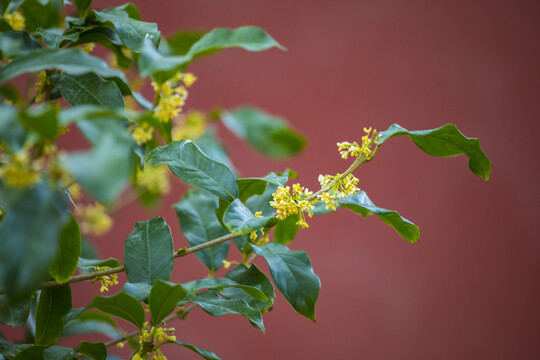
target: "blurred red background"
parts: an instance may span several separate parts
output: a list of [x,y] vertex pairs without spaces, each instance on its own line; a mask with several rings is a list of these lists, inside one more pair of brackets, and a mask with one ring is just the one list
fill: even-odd
[[[436,128],[451,121],[468,137],[478,137],[493,166],[492,178],[487,184],[468,171],[466,157],[436,159],[422,152],[406,137],[393,139],[380,149],[374,161],[357,170],[361,186],[378,206],[395,210],[421,227],[420,242],[412,245],[375,217],[364,219],[345,210],[311,220],[309,229],[302,230],[290,247],[307,251],[322,283],[315,324],[295,313],[279,294],[274,311],[264,315],[266,335],[251,327],[246,319],[230,315],[214,319],[198,309],[174,325],[179,339],[213,351],[224,359],[452,359],[540,359],[540,244],[535,225],[538,209],[539,146],[537,139],[540,104],[540,4],[536,1],[291,1],[266,0],[194,1],[139,1],[134,1],[146,21],[157,22],[165,37],[181,29],[205,29],[251,25],[262,27],[289,50],[252,53],[233,49],[198,61],[189,68],[199,79],[190,92],[189,107],[204,110],[250,104],[284,117],[310,140],[308,148],[294,160],[268,161],[221,128],[220,135],[228,143],[233,162],[244,176],[261,176],[290,167],[300,174],[299,181],[315,189],[319,173],[335,173],[349,166],[337,153],[336,142],[359,140],[365,126],[384,130],[395,121],[409,130]],[[94,242],[103,255],[122,259],[124,240],[136,222],[160,214],[172,228],[176,249],[186,245],[171,205],[177,202],[186,187],[176,179],[173,192],[156,212],[149,213],[134,205],[118,212],[112,233]],[[182,282],[207,276],[204,266],[193,256],[176,260],[173,281]],[[74,284],[74,306],[85,305],[90,297],[100,294],[97,286]],[[172,359],[198,359],[196,355],[183,348],[164,352]],[[123,2],[100,1],[96,5],[117,5]],[[266,271],[264,260],[255,263]]]

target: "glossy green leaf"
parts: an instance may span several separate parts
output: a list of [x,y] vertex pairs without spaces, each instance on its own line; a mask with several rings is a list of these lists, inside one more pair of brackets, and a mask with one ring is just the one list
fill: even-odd
[[111,203],[126,185],[134,165],[133,144],[133,140],[116,119],[107,118],[77,121],[79,128],[94,146],[87,152],[71,152],[64,161],[65,165],[78,182],[92,195],[99,201],[103,203]]
[[139,59],[139,70],[142,76],[152,75],[156,79],[161,82],[166,80],[170,77],[183,66],[187,65],[193,58],[211,51],[229,48],[242,48],[249,51],[262,51],[275,47],[283,49],[271,36],[259,28],[248,26],[235,29],[229,29],[217,28],[204,35],[196,42],[191,47],[185,56],[165,56],[161,54],[150,44],[146,43]]
[[151,320],[153,325],[157,325],[174,310],[179,302],[187,295],[187,291],[179,284],[174,284],[158,280],[153,285],[148,298],[148,303],[150,308]]
[[239,199],[235,199],[227,208],[223,217],[223,223],[231,233],[235,234],[244,235],[268,226],[274,225],[277,221],[277,219],[273,217],[255,217],[253,213]]
[[183,346],[193,351],[202,357],[207,360],[221,360],[219,357],[212,352],[208,350],[198,348],[193,345],[180,341],[174,341],[175,344]]
[[245,178],[237,179],[239,190],[239,199],[244,202],[251,197],[255,195],[262,195],[265,191],[268,183],[278,186],[284,186],[289,178],[283,175],[279,175],[273,172],[269,174],[262,178]]
[[28,72],[34,72],[49,69],[58,69],[72,75],[78,75],[90,72],[94,72],[99,75],[106,78],[118,77],[123,80],[125,79],[123,73],[117,70],[111,69],[105,61],[87,54],[80,50],[76,49],[59,50],[45,49],[36,49],[36,50],[23,54],[0,68],[0,83]]
[[122,290],[123,291],[140,301],[142,301],[146,302],[150,293],[152,286],[146,283],[136,283],[126,282],[123,287]]
[[171,275],[174,263],[173,253],[174,254],[172,235],[169,227],[162,217],[155,217],[145,221],[136,223],[133,231],[126,239],[124,250],[124,264],[128,281],[135,283],[145,283],[152,285],[158,280],[163,280],[168,281]]
[[187,297],[180,303],[194,303],[201,307],[205,312],[212,316],[221,316],[229,314],[235,314],[243,316],[247,318],[253,326],[264,332],[264,327],[261,312],[253,308],[246,302],[244,300],[236,299],[225,299],[220,296],[218,292],[217,292],[211,290],[198,294],[194,297]]
[[51,345],[60,336],[63,330],[64,324],[62,318],[72,309],[71,290],[70,285],[66,284],[62,286],[47,288],[41,291],[37,308],[36,316],[35,345]]
[[364,191],[358,193],[339,200],[339,205],[342,207],[348,208],[352,210],[356,213],[362,214],[365,217],[372,214],[376,214],[384,223],[391,226],[405,239],[410,242],[417,242],[419,238],[420,234],[418,227],[408,220],[402,217],[395,211],[380,208],[374,205],[374,204]]
[[159,147],[155,149],[148,155],[147,159],[152,165],[156,166],[163,163],[167,164],[173,173],[178,177],[187,183],[205,190],[229,202],[238,197],[238,187],[236,182],[236,178],[232,172],[227,166],[212,159],[202,152],[200,148],[190,140],[173,141],[165,146]]
[[447,124],[439,128],[427,130],[410,131],[397,124],[393,124],[386,130],[379,133],[380,137],[378,144],[379,146],[387,140],[392,137],[400,135],[406,135],[421,149],[425,152],[433,156],[440,157],[447,157],[465,154],[469,160],[469,167],[473,173],[488,182],[492,166],[490,161],[481,149],[478,139],[465,137],[457,128],[454,124]]
[[79,39],[79,33],[65,34],[63,30],[58,28],[46,29],[41,29],[41,28],[37,30],[36,34],[40,35],[45,45],[50,49],[58,49],[68,43],[75,42]]
[[14,303],[27,298],[44,279],[57,254],[58,244],[58,239],[65,222],[65,216],[66,204],[62,193],[43,182],[31,188],[9,188],[0,181],[0,205],[4,211],[3,219],[0,224],[0,282],[8,298]]
[[223,122],[231,132],[246,141],[258,151],[264,155],[281,158],[295,155],[301,151],[304,147],[306,142],[303,136],[296,132],[288,125],[284,119],[274,116],[260,110],[249,107],[242,107],[230,112],[222,112],[221,117]]
[[39,106],[22,110],[19,114],[20,122],[28,129],[40,135],[44,140],[52,140],[58,136],[58,128],[57,111],[54,106],[46,105],[42,106]]
[[124,102],[122,94],[119,88],[113,80],[106,80],[94,73],[90,73],[79,75],[73,75],[65,74],[55,74],[51,76],[51,81],[68,103],[73,106],[80,105],[95,105],[114,108],[124,108]]
[[255,287],[238,283],[230,278],[206,278],[192,281],[182,284],[185,290],[190,293],[191,296],[195,296],[198,291],[205,289],[217,290],[220,291],[226,288],[236,288],[242,290],[244,293],[253,298],[260,301],[267,301],[268,299],[263,291]]
[[[200,190],[193,189],[186,192],[179,203],[174,206],[177,214],[182,232],[191,247],[202,244],[209,241],[228,234],[227,230],[223,228],[217,219],[214,212],[217,206],[217,198],[207,193]],[[223,261],[227,257],[229,246],[228,242],[225,242],[197,252],[195,254],[204,265],[212,272],[217,271],[221,266]]]
[[100,297],[102,296],[95,297],[89,306],[100,310],[106,313],[125,320],[135,325],[139,329],[141,329],[145,320],[145,312],[139,301],[133,297],[123,292],[121,292],[109,297]]
[[264,257],[268,264],[273,279],[277,287],[287,300],[297,312],[315,322],[315,305],[317,301],[321,285],[319,277],[315,274],[308,256],[304,251],[291,251],[284,245],[276,243],[269,243],[263,246],[251,245],[256,254]]
[[41,48],[40,43],[30,36],[29,32],[23,31],[8,31],[0,33],[0,58],[4,58],[9,59],[16,57],[33,50]]
[[32,300],[31,297],[16,304],[10,304],[8,300],[5,295],[0,295],[0,324],[8,326],[17,327],[21,327],[25,325],[27,320],[30,313],[30,308]]
[[283,220],[278,222],[275,228],[273,238],[275,242],[285,245],[294,240],[295,237],[300,226],[296,223],[300,220],[298,214],[288,216],[288,217]]
[[160,34],[156,24],[141,21],[133,19],[127,16],[129,14],[114,8],[101,11],[92,10],[92,14],[101,22],[107,22],[112,24],[123,43],[131,50],[135,52],[141,52],[142,50],[145,38],[147,38],[155,45],[159,44]]
[[68,219],[61,232],[60,237],[57,257],[49,270],[49,272],[54,279],[59,283],[63,283],[70,279],[77,267],[81,250],[81,236],[79,227],[77,221],[70,212]]
[[247,267],[245,265],[241,264],[229,271],[225,276],[227,278],[233,280],[238,283],[259,289],[264,293],[267,300],[257,299],[236,288],[232,287],[225,288],[221,293],[224,297],[244,300],[246,302],[253,308],[257,309],[262,313],[269,311],[273,306],[275,298],[275,291],[272,283],[265,274],[254,265]]

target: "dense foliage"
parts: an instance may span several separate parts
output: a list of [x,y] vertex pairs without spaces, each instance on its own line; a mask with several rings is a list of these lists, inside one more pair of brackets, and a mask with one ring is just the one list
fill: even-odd
[[[131,359],[162,358],[161,346],[184,346],[206,359],[219,359],[215,354],[178,340],[169,322],[183,318],[197,306],[213,317],[231,314],[245,316],[252,326],[265,331],[262,315],[273,307],[277,289],[298,313],[315,321],[315,308],[321,284],[306,253],[287,248],[299,229],[308,226],[310,216],[332,212],[341,206],[364,216],[375,214],[410,243],[419,239],[419,228],[396,212],[378,207],[359,189],[353,171],[360,165],[372,160],[381,145],[394,136],[407,135],[422,151],[437,157],[467,155],[471,172],[487,181],[492,167],[476,139],[464,137],[452,123],[432,130],[410,131],[396,124],[381,132],[367,128],[355,141],[338,143],[345,171],[336,175],[319,175],[320,189],[313,192],[298,184],[286,185],[295,175],[294,171],[272,172],[261,178],[238,178],[232,162],[217,135],[214,122],[221,121],[225,127],[265,156],[287,158],[301,151],[306,141],[285,120],[255,108],[220,109],[207,113],[185,110],[190,87],[196,83],[196,76],[186,70],[199,57],[234,47],[256,52],[282,46],[260,28],[215,29],[206,33],[183,31],[166,39],[161,36],[156,24],[142,21],[138,10],[131,4],[99,10],[90,9],[91,0],[0,0],[0,324],[27,329],[24,343],[11,343],[0,332],[0,358],[33,359],[112,358],[112,346],[131,346]],[[189,244],[179,249],[174,247],[170,227],[161,216],[135,223],[132,232],[126,235],[123,262],[113,258],[98,259],[84,236],[104,236],[113,224],[109,212],[126,200],[126,193],[144,206],[153,206],[170,191],[169,177],[174,175],[192,186],[175,206],[180,227]],[[84,308],[72,308],[70,282],[93,281],[104,294],[118,284],[118,273],[126,271],[127,281],[113,296],[95,296]],[[193,253],[209,271],[209,277],[180,284],[170,282],[176,259]],[[57,147],[57,140],[76,128],[92,144],[87,150],[67,151]],[[65,336],[98,332],[112,339],[108,342],[81,342],[75,349],[58,345]],[[155,96],[152,102],[140,94],[144,81],[151,81]],[[231,241],[244,258],[241,264],[228,260]],[[267,261],[270,277],[251,262],[259,255]],[[114,318],[120,318],[132,324],[132,329],[120,329]],[[33,85],[24,89],[20,75],[26,76]],[[222,267],[229,269],[223,278],[213,276]]]

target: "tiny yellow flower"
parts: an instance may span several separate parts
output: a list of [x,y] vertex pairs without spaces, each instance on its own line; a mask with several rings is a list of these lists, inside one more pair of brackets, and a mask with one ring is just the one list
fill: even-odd
[[183,76],[183,81],[186,86],[189,87],[198,79],[191,73],[185,73]]
[[121,343],[116,344],[117,347],[121,349],[124,347],[124,343],[123,342],[119,342]]
[[20,31],[24,29],[25,27],[25,18],[20,11],[17,10],[10,14],[9,13],[5,13],[2,17],[2,19],[8,23],[11,27],[13,30]]
[[153,139],[153,128],[151,128],[148,124],[144,123],[139,126],[137,126],[133,129],[132,133],[132,137],[136,144],[140,146],[141,145]]
[[79,222],[80,226],[82,232],[86,234],[91,234],[95,235],[100,236],[108,232],[112,226],[113,222],[112,218],[105,212],[105,207],[97,202],[93,205],[89,205],[85,206],[79,205],[75,210],[75,215],[79,218]]
[[254,216],[258,218],[262,218],[263,217],[262,215],[262,211],[259,211],[255,213]]
[[27,154],[24,150],[10,157],[6,157],[9,161],[0,168],[0,177],[8,186],[15,187],[30,187],[40,182],[41,176],[37,164],[32,164]]
[[157,195],[161,195],[169,193],[171,188],[169,180],[169,168],[165,165],[152,166],[147,163],[143,170],[137,169],[137,185],[147,191],[153,194]]
[[201,136],[205,133],[207,126],[207,122],[205,114],[201,112],[197,111],[190,111],[185,115],[181,115],[177,117],[174,125],[172,129],[172,139],[175,141],[179,140],[186,139],[194,140]]
[[39,102],[44,100],[44,94],[46,90],[52,86],[51,82],[45,71],[41,71],[38,75],[38,80],[35,85],[36,90],[35,101]]
[[[101,285],[100,290],[101,293],[106,292],[104,291],[109,291],[109,286],[117,285],[118,283],[118,275],[116,274],[111,274],[110,276],[106,275],[96,276],[92,281],[93,284],[95,284],[99,281]],[[100,271],[110,269],[110,267],[106,266],[90,266],[87,268],[95,270],[96,271]]]
[[90,53],[94,50],[95,46],[95,43],[91,42],[86,44],[85,44],[83,48],[82,48],[84,52],[89,53]]

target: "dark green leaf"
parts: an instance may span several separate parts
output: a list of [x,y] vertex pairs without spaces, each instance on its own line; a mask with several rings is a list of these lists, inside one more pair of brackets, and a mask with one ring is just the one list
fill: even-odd
[[123,285],[122,291],[123,291],[137,299],[137,300],[146,302],[150,293],[152,286],[146,283],[132,283],[128,282]]
[[79,37],[79,33],[65,34],[63,30],[54,28],[45,30],[41,28],[37,30],[36,34],[39,34],[47,47],[51,49],[57,49],[63,46],[68,43],[78,41]]
[[183,346],[195,352],[202,357],[207,360],[221,360],[219,357],[212,352],[208,350],[198,348],[190,344],[180,341],[174,341],[175,344]]
[[233,287],[225,288],[221,293],[224,297],[244,300],[253,308],[257,309],[262,313],[269,311],[273,307],[275,296],[275,291],[271,282],[263,272],[261,271],[254,265],[247,267],[242,264],[237,266],[226,274],[225,277],[231,279],[238,283],[250,286],[257,288],[263,292],[268,300],[264,301],[261,301],[249,296],[238,289]]
[[190,295],[195,296],[198,291],[205,289],[209,289],[216,290],[220,291],[226,288],[237,288],[241,290],[246,294],[255,299],[261,301],[267,301],[268,299],[263,291],[255,287],[238,283],[230,278],[206,278],[204,279],[191,281],[182,285],[186,291],[190,292]]
[[273,217],[255,217],[251,211],[239,199],[235,199],[226,210],[223,217],[223,223],[231,233],[235,234],[244,235],[268,226],[274,225],[277,221],[277,219]]
[[275,242],[285,245],[294,240],[299,227],[300,226],[296,223],[300,220],[298,214],[288,216],[286,219],[278,222],[275,228],[273,237]]
[[48,347],[45,346],[33,346],[25,349],[18,353],[17,354],[13,359],[14,360],[31,360],[42,359],[44,350]]
[[107,357],[107,350],[105,344],[101,343],[102,342],[92,343],[83,341],[77,348],[78,349],[78,353],[89,357],[95,360],[105,360]]
[[303,149],[305,145],[305,138],[290,128],[284,119],[273,116],[260,110],[249,107],[243,107],[230,112],[223,112],[221,115],[223,122],[235,135],[245,140],[257,150],[264,155],[276,157],[289,157],[295,155]]
[[251,197],[255,195],[260,195],[264,193],[266,189],[268,183],[273,184],[277,186],[284,186],[288,180],[287,176],[279,175],[273,172],[262,178],[246,178],[238,179],[237,181],[239,188],[239,199],[244,202]]
[[71,290],[69,285],[66,284],[61,286],[48,288],[42,290],[37,307],[36,318],[35,345],[50,345],[61,335],[64,325],[62,318],[72,309]]
[[203,189],[229,202],[238,197],[238,187],[236,182],[236,178],[232,172],[227,166],[212,159],[205,155],[196,144],[189,140],[173,141],[165,146],[159,147],[153,150],[148,156],[148,161],[155,166],[162,163],[166,163],[175,175],[187,183]]
[[22,31],[8,31],[0,33],[0,58],[5,58],[10,59],[28,52],[32,51],[32,50],[41,48],[41,45],[36,40],[32,38],[28,32]]
[[73,0],[73,2],[77,9],[80,17],[84,17],[86,14],[86,13],[92,2],[92,0]]
[[21,122],[27,129],[35,132],[45,139],[47,140],[51,140],[57,137],[58,129],[57,110],[52,106],[45,105],[41,106],[35,107],[23,110],[18,114]]
[[94,333],[98,334],[102,334],[112,339],[115,339],[123,335],[122,333],[109,324],[100,321],[92,320],[88,320],[86,321],[74,321],[70,323],[66,324],[62,337],[71,336],[75,336],[83,334],[90,334]]
[[93,15],[101,22],[108,22],[112,24],[123,43],[131,50],[135,52],[141,52],[142,50],[145,38],[148,38],[154,46],[159,43],[160,35],[156,24],[136,20],[129,17],[125,12],[121,12],[115,9],[107,9],[103,11],[92,11]]
[[186,290],[180,284],[174,284],[158,280],[153,285],[148,298],[148,302],[150,309],[152,325],[156,326],[175,309],[177,305],[187,294]]
[[57,74],[51,75],[51,81],[70,105],[74,106],[79,105],[95,105],[114,108],[124,108],[124,102],[122,93],[114,81],[110,80],[106,80],[94,73],[89,73],[81,75]]
[[21,97],[16,87],[10,84],[5,84],[0,86],[0,97],[2,97],[6,100],[10,101],[12,104],[16,104],[20,102],[21,101]]
[[70,153],[65,160],[65,164],[77,181],[99,201],[105,203],[113,201],[126,185],[134,165],[132,148],[134,143],[131,137],[115,119],[110,118],[96,119],[79,121],[77,124],[86,137],[94,144],[93,148],[86,152]]
[[[177,214],[182,232],[191,247],[202,244],[209,241],[228,234],[228,231],[221,226],[214,213],[217,206],[217,198],[203,191],[193,189],[186,192],[180,202],[174,206]],[[227,257],[229,245],[228,241],[194,253],[204,265],[213,273],[221,267],[223,260]]]
[[304,251],[291,251],[284,245],[276,243],[269,243],[263,246],[251,245],[256,254],[265,258],[268,264],[273,280],[280,291],[297,312],[315,322],[315,306],[320,290],[320,281],[318,277],[314,272],[310,261],[307,255]]
[[139,301],[133,297],[123,292],[120,292],[115,295],[108,297],[95,297],[89,306],[96,308],[104,312],[125,320],[135,325],[139,329],[141,329],[145,320],[145,312]]
[[102,266],[107,266],[111,268],[119,267],[120,263],[117,259],[113,258],[103,259],[105,260],[97,259],[87,259],[80,257],[78,260],[78,267],[82,273],[86,273],[94,271],[93,267]]
[[20,7],[22,13],[26,20],[25,24],[28,31],[32,32],[39,28],[44,28],[57,27],[60,25],[62,17],[62,3],[57,0],[25,0]]
[[376,214],[384,223],[391,226],[405,239],[410,242],[417,242],[420,234],[418,227],[408,220],[402,217],[395,211],[385,209],[375,206],[364,191],[358,193],[339,200],[339,205],[342,207],[348,208],[352,210],[356,213],[362,214],[365,217],[372,214]]
[[49,271],[52,277],[59,283],[63,283],[70,279],[76,270],[81,250],[81,237],[78,223],[71,213],[70,213],[66,224],[65,224],[60,236],[58,254]]
[[0,225],[0,281],[7,296],[14,303],[27,298],[32,292],[44,279],[57,254],[58,239],[65,222],[65,214],[66,204],[62,193],[51,187],[44,181],[32,188],[9,188],[0,181],[0,205],[5,212]]
[[264,332],[264,327],[261,312],[253,308],[246,302],[244,300],[236,299],[224,299],[215,291],[211,290],[198,294],[194,297],[187,297],[180,303],[194,303],[198,305],[211,316],[221,316],[229,314],[235,314],[243,316],[247,318],[253,326]]
[[9,63],[0,68],[0,83],[27,72],[34,72],[53,68],[61,70],[72,75],[78,75],[90,72],[94,72],[99,75],[106,78],[118,77],[120,79],[124,80],[125,78],[122,72],[110,68],[105,61],[87,54],[80,50],[76,49],[59,50],[45,49],[36,49],[36,50],[26,53],[14,59]]
[[158,280],[163,280],[168,281],[171,275],[174,263],[173,253],[174,253],[172,236],[169,227],[163,218],[159,217],[155,217],[145,221],[136,223],[133,232],[126,239],[124,250],[124,264],[128,281],[135,283],[145,283],[152,285]]
[[[169,37],[167,37],[166,42],[170,51],[171,55],[183,55],[187,54],[190,48],[198,41],[204,36],[204,32],[181,31]],[[161,41],[160,46],[165,41]]]
[[8,299],[4,295],[0,295],[0,324],[7,325],[5,326],[21,327],[25,325],[28,318],[30,312],[31,298],[24,300],[17,304],[9,304]]
[[457,128],[454,124],[447,124],[439,128],[427,130],[410,131],[397,124],[393,124],[386,130],[379,133],[380,137],[378,144],[379,146],[391,137],[401,135],[406,135],[421,149],[425,152],[433,156],[440,157],[447,157],[465,154],[469,160],[469,167],[473,173],[488,182],[492,166],[490,161],[481,149],[478,139],[465,137]]
[[76,351],[73,349],[66,347],[55,345],[53,345],[43,351],[43,360],[65,360],[63,359],[69,360],[74,359],[75,354],[76,356]]

